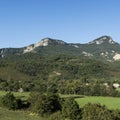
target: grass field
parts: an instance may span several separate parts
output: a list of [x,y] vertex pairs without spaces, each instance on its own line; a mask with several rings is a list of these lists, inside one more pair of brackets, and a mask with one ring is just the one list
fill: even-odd
[[85,97],[83,98],[76,98],[76,100],[80,107],[83,107],[85,104],[90,103],[101,103],[99,104],[104,105],[109,109],[115,109],[113,110],[118,109],[120,109],[120,98],[110,97]]
[[33,116],[26,112],[22,111],[13,111],[7,110],[3,108],[0,108],[0,120],[47,120],[47,119],[39,117],[40,116]]

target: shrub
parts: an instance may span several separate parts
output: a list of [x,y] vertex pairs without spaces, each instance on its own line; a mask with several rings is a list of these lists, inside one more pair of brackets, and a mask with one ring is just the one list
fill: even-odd
[[55,94],[47,95],[36,93],[38,94],[33,93],[32,95],[31,93],[30,102],[31,106],[30,107],[31,111],[35,112],[41,115],[41,116],[48,115],[49,115],[61,109],[61,106],[59,100],[59,96]]
[[93,104],[90,103],[86,104],[83,108],[82,120],[113,120],[110,112],[105,106],[101,106],[100,104]]
[[7,107],[9,109],[13,109],[13,110],[18,108],[17,102],[15,97],[14,96],[10,91],[9,93],[8,93],[4,96],[2,97],[1,102],[3,106],[3,107]]
[[62,113],[64,117],[65,118],[69,118],[71,120],[80,120],[81,118],[81,111],[77,103],[74,99],[75,98],[66,98],[62,105]]

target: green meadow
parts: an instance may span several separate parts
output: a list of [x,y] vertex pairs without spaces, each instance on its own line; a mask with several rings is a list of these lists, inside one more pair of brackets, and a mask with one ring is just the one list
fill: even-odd
[[83,107],[85,104],[90,103],[101,103],[99,104],[104,105],[109,109],[115,109],[113,110],[118,109],[120,109],[120,98],[116,97],[95,97],[89,96],[91,97],[85,96],[87,97],[80,98],[76,98],[76,100],[80,107]]

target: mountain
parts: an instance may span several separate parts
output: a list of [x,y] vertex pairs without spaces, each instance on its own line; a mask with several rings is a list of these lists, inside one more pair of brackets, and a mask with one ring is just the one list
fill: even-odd
[[48,55],[61,54],[82,56],[86,56],[95,58],[108,61],[113,61],[120,60],[120,44],[116,42],[109,36],[102,36],[90,42],[85,44],[75,43],[67,43],[61,40],[49,38],[45,38],[38,42],[39,43],[32,44],[28,46],[21,48],[6,48],[0,49],[0,57],[2,58],[8,56],[18,55],[22,55],[28,53],[32,53],[37,54],[35,53],[42,55]]
[[59,86],[61,90],[65,87],[65,82],[67,83],[72,81],[76,81],[76,80],[82,83],[96,83],[96,81],[103,83],[109,82],[120,81],[120,60],[120,45],[111,38],[112,37],[107,36],[103,36],[101,37],[96,39],[90,42],[85,44],[75,43],[67,43],[61,40],[49,38],[45,38],[40,41],[37,43],[33,44],[20,48],[6,48],[0,49],[0,90],[3,90],[8,91],[6,90],[16,91],[20,88],[22,87],[25,91],[29,91],[36,90],[34,91],[44,90],[48,87],[54,88],[57,84]]

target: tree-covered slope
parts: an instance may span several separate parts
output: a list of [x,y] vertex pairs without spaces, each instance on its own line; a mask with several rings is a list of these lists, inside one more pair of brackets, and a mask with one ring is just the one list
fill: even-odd
[[1,58],[0,59],[0,79],[1,83],[0,85],[0,89],[4,88],[12,83],[12,87],[18,85],[18,88],[25,86],[25,87],[28,86],[28,89],[32,88],[36,84],[40,84],[40,83],[44,84],[43,86],[47,84],[50,84],[51,82],[60,81],[60,82],[69,80],[70,81],[78,80],[78,81],[86,83],[100,81],[102,82],[119,81],[120,63],[118,58],[116,62],[112,57],[118,54],[120,49],[119,50],[120,45],[112,40],[111,38],[107,36],[103,36],[103,37],[97,39],[92,41],[92,42],[85,44],[69,44],[63,41],[49,38],[43,39],[38,43],[37,44],[33,44],[29,46],[21,48],[8,48],[0,49]]

